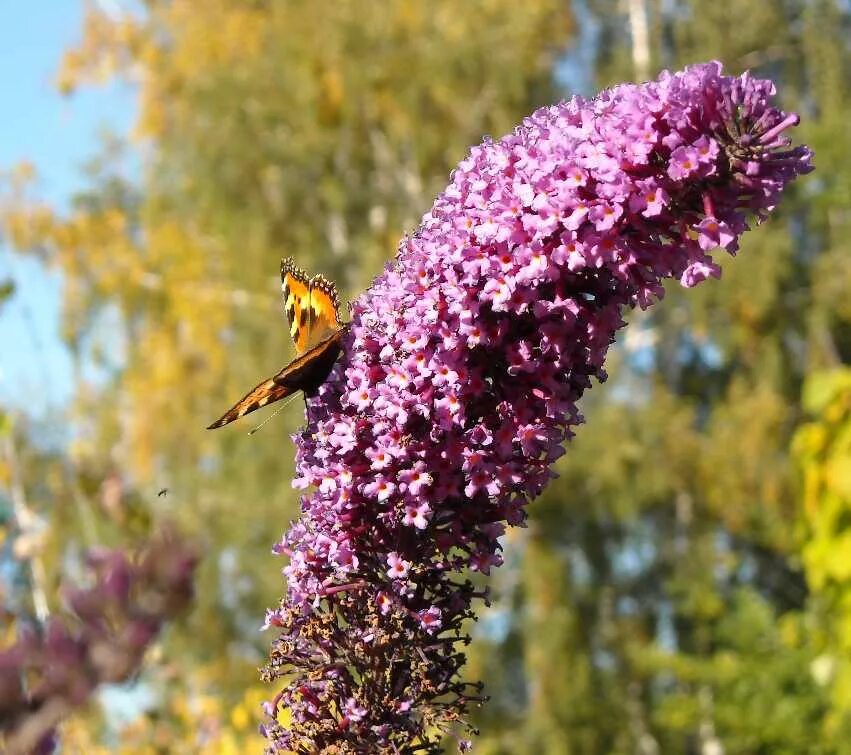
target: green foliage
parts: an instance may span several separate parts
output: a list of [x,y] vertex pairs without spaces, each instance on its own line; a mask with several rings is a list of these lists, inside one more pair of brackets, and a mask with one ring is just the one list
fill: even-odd
[[813,420],[803,425],[795,436],[794,451],[804,475],[803,502],[803,546],[801,556],[811,590],[814,619],[818,620],[816,637],[820,654],[813,662],[814,673],[831,694],[832,709],[828,722],[831,731],[847,739],[851,733],[851,570],[849,566],[851,550],[851,369],[843,368],[813,374],[807,381],[804,393],[804,406]]
[[2,309],[3,305],[15,294],[15,285],[12,279],[0,281],[0,309]]

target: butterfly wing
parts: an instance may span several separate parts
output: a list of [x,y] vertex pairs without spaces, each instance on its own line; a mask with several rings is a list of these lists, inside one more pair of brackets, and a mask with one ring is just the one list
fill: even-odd
[[311,396],[327,378],[341,350],[343,330],[338,329],[315,346],[299,356],[272,377],[263,381],[250,391],[218,420],[210,425],[207,429],[217,429],[258,409],[282,399],[300,390]]
[[260,408],[280,400],[300,390],[311,396],[326,379],[341,350],[342,327],[338,315],[339,303],[335,285],[319,274],[309,279],[304,271],[296,267],[291,257],[281,261],[281,273],[284,308],[297,357],[274,376],[263,381],[250,391],[218,420],[207,428],[216,429]]
[[319,274],[309,279],[304,271],[296,267],[291,257],[281,261],[281,274],[284,308],[297,354],[303,354],[326,339],[329,335],[341,328],[338,316],[338,299],[336,286]]
[[310,280],[304,271],[297,267],[291,257],[281,261],[281,275],[284,310],[289,326],[290,335],[294,343],[297,354],[303,354],[307,349],[307,343],[310,291]]
[[343,329],[338,329],[304,354],[298,357],[272,378],[276,385],[287,388],[291,392],[300,390],[309,396],[315,394],[319,387],[327,378],[341,351]]
[[338,315],[339,303],[336,286],[321,275],[314,275],[310,282],[310,289],[307,344],[309,348],[318,344],[328,338],[331,334],[340,330],[341,326]]
[[262,407],[284,398],[294,392],[294,388],[277,384],[274,378],[270,378],[263,381],[250,391],[215,422],[208,426],[207,429],[217,429]]

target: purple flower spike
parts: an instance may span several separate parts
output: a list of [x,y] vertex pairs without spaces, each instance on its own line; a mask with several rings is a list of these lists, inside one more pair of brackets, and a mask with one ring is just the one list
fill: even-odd
[[[315,488],[302,501],[302,515],[275,550],[288,555],[286,597],[265,623],[280,628],[265,676],[286,678],[287,685],[266,709],[269,752],[400,753],[438,752],[443,734],[465,735],[465,710],[482,701],[480,686],[462,683],[464,620],[473,618],[472,602],[488,597],[462,575],[470,570],[486,573],[502,562],[499,539],[507,525],[523,524],[526,506],[553,477],[552,466],[581,418],[575,403],[594,379],[605,380],[604,360],[627,307],[647,307],[662,296],[661,280],[675,277],[688,287],[720,271],[707,252],[718,245],[733,253],[749,218],[764,219],[789,181],[811,169],[809,149],[791,147],[780,134],[798,120],[768,105],[774,85],[748,76],[726,77],[716,61],[644,84],[616,86],[590,101],[579,99],[538,110],[508,137],[473,148],[414,235],[403,240],[396,260],[354,304],[342,361],[307,407],[307,427],[296,437],[298,486]],[[286,727],[277,720],[283,710],[290,712]]]

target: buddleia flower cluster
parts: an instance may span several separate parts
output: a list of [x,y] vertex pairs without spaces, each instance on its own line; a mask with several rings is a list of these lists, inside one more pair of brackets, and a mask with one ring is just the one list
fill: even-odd
[[641,85],[619,85],[590,100],[578,98],[536,111],[506,137],[473,147],[414,234],[402,241],[396,259],[353,305],[343,356],[317,396],[307,401],[307,425],[297,437],[297,486],[311,490],[302,498],[301,515],[274,550],[287,556],[285,597],[265,623],[278,629],[265,675],[286,686],[265,706],[269,752],[437,753],[447,732],[466,738],[465,711],[482,700],[481,687],[461,681],[466,622],[487,592],[474,588],[469,572],[488,573],[502,562],[500,540],[507,526],[523,525],[526,504],[540,494],[581,417],[576,402],[593,381],[605,381],[604,360],[628,308],[647,307],[662,297],[662,280],[675,277],[687,288],[720,273],[709,252],[719,247],[734,255],[748,223],[764,221],[790,180],[810,170],[811,152],[791,145],[783,133],[799,119],[772,106],[773,83],[749,76],[725,76],[719,63],[710,61]]
[[95,549],[87,557],[94,584],[84,588],[66,588],[64,598],[70,612],[62,616],[52,616],[43,628],[25,630],[16,643],[0,653],[0,752],[47,755],[56,751],[56,726],[69,714],[90,700],[100,685],[126,681],[138,671],[144,656],[165,623],[187,607],[191,599],[196,555],[188,545],[173,535],[163,534],[151,540],[139,554],[134,557],[117,550]]

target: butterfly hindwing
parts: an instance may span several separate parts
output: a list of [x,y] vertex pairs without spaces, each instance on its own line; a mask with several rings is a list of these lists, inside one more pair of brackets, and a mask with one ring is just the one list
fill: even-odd
[[342,329],[338,329],[304,354],[295,359],[272,378],[276,385],[287,388],[293,391],[301,390],[308,396],[313,395],[321,384],[326,380],[341,350]]
[[307,395],[313,395],[321,384],[326,380],[341,350],[342,329],[338,329],[323,341],[298,357],[272,377],[263,381],[250,391],[218,420],[210,425],[207,429],[215,429],[221,427],[254,411],[284,398],[300,390]]

